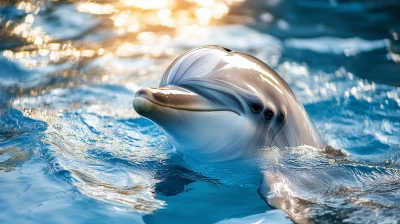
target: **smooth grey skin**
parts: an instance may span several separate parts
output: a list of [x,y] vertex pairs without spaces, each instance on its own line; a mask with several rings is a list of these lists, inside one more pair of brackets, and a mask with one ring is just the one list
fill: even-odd
[[178,151],[184,155],[202,162],[218,162],[236,159],[254,152],[260,149],[275,146],[280,148],[307,145],[323,149],[324,144],[304,109],[286,82],[270,67],[255,57],[219,46],[206,46],[190,50],[177,58],[166,71],[161,81],[159,88],[143,88],[137,91],[133,103],[133,107],[137,113],[151,120],[164,130]]

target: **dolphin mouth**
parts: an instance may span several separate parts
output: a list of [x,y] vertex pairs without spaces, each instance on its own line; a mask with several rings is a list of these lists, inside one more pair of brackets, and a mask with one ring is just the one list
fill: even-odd
[[236,113],[240,116],[239,112],[227,106],[206,98],[206,97],[181,87],[169,85],[164,87],[156,88],[150,88],[146,87],[141,89],[136,92],[135,97],[133,101],[133,106],[136,112],[142,115],[148,112],[151,112],[151,104],[154,104],[158,106],[163,107],[179,110],[190,111],[228,111]]

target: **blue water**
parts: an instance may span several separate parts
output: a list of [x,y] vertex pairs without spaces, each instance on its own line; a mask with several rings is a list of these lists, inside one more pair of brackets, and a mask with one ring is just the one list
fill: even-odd
[[[284,0],[264,1],[173,1],[153,0],[73,1],[48,1],[26,0],[0,2],[0,223],[216,223],[247,223],[256,221],[286,223],[292,220],[300,222],[395,223],[400,221],[400,23],[400,4],[395,1]],[[278,206],[281,210],[271,208],[257,193],[260,175],[250,167],[245,170],[239,160],[224,164],[193,164],[180,158],[159,127],[134,113],[132,102],[135,91],[143,86],[157,86],[165,69],[180,54],[190,48],[208,44],[218,44],[254,55],[273,67],[288,83],[304,105],[311,118],[327,143],[346,152],[347,157],[332,157],[312,148],[262,149],[262,157],[246,159],[263,164],[261,168],[270,175],[271,198],[286,202],[288,206]]]

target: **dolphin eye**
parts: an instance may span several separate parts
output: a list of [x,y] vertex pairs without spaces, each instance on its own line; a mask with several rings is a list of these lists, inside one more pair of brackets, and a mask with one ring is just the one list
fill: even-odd
[[271,109],[267,109],[264,111],[264,115],[265,119],[270,120],[274,117],[274,113]]
[[258,114],[261,112],[263,107],[262,106],[260,103],[253,103],[250,105],[250,109],[253,113]]

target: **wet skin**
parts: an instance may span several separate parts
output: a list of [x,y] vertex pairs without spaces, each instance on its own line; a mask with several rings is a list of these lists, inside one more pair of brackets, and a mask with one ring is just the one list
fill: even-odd
[[246,54],[218,46],[206,46],[193,49],[183,54],[174,61],[166,71],[158,88],[142,88],[137,92],[133,102],[133,106],[137,113],[153,121],[164,130],[171,141],[182,154],[203,162],[215,162],[231,160],[253,153],[259,149],[274,146],[281,148],[304,145],[322,148],[324,144],[304,109],[286,82],[273,70],[267,65],[256,58]]

